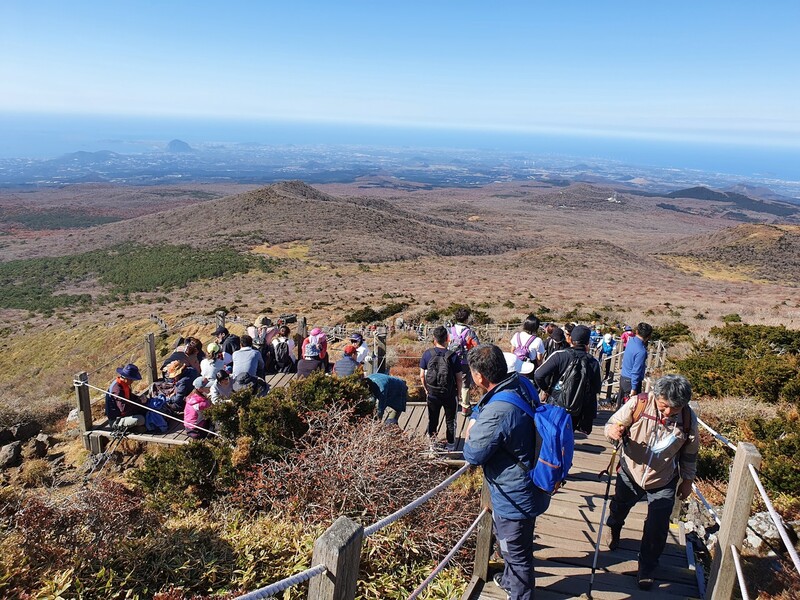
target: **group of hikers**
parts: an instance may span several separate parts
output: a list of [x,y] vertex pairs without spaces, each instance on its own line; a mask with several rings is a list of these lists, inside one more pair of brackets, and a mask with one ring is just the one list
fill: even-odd
[[[448,329],[440,326],[433,330],[433,345],[420,360],[420,376],[427,398],[429,436],[435,444],[440,413],[444,409],[447,449],[454,449],[457,406],[468,419],[462,455],[468,463],[481,466],[491,494],[494,532],[505,567],[493,579],[511,600],[530,600],[534,594],[533,539],[536,517],[547,511],[552,495],[566,478],[571,464],[575,432],[589,434],[598,409],[598,395],[602,386],[601,365],[615,349],[598,328],[574,323],[561,328],[553,324],[542,325],[532,314],[510,341],[511,353],[491,344],[481,344],[468,325],[469,312],[463,311],[456,315],[457,324]],[[653,328],[644,322],[623,331],[624,349],[615,411],[603,431],[621,457],[602,542],[610,552],[619,547],[622,528],[633,505],[646,497],[648,508],[639,550],[637,582],[641,590],[652,588],[669,530],[669,520],[677,497],[684,499],[691,493],[699,445],[696,417],[689,406],[692,387],[683,375],[666,375],[657,380],[649,393],[643,393],[648,344]],[[484,393],[475,406],[469,404],[468,388],[472,382]]]
[[[644,590],[652,588],[660,556],[664,548],[676,494],[684,499],[691,491],[698,448],[697,419],[688,406],[692,389],[684,376],[666,375],[655,382],[650,393],[643,393],[648,345],[653,329],[647,322],[625,328],[619,342],[595,325],[542,323],[530,314],[509,341],[510,353],[493,344],[482,344],[469,324],[469,309],[458,309],[453,324],[433,328],[431,347],[420,357],[419,380],[425,394],[428,417],[427,432],[432,450],[455,451],[457,443],[456,422],[459,411],[467,420],[463,452],[466,462],[482,466],[492,496],[494,528],[505,568],[494,580],[513,600],[530,600],[534,591],[533,534],[536,517],[547,510],[551,497],[569,473],[575,432],[588,435],[596,418],[602,382],[612,377],[607,366],[620,343],[624,349],[615,413],[609,418],[603,433],[618,448],[621,458],[605,533],[605,545],[612,551],[618,547],[624,521],[635,503],[646,497],[648,506],[639,555],[638,584]],[[316,327],[297,346],[287,325],[261,316],[241,337],[220,326],[213,332],[214,340],[205,347],[195,338],[186,338],[163,363],[165,381],[155,385],[149,398],[135,395],[131,385],[142,378],[135,364],[120,367],[105,399],[108,419],[123,427],[149,426],[143,405],[153,402],[175,415],[181,412],[188,436],[204,437],[211,426],[202,414],[212,403],[228,400],[234,391],[249,386],[262,393],[265,374],[290,371],[300,378],[319,370],[341,377],[360,372],[373,359],[361,333],[352,334],[339,359],[331,364],[326,334]],[[409,394],[406,380],[385,373],[375,373],[366,377],[381,419],[397,425]],[[444,410],[445,444],[438,442],[439,419]],[[478,402],[472,404],[472,387],[483,393]]]

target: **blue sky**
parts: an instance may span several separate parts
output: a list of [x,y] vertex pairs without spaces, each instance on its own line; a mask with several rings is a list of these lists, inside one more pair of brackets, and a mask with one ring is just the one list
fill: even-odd
[[304,120],[572,133],[800,146],[800,2],[614,2],[434,2],[204,2],[3,0],[0,8],[0,111]]

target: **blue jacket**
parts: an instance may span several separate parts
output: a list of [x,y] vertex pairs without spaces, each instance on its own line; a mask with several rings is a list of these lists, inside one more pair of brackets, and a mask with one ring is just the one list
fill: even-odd
[[388,406],[399,412],[405,412],[408,396],[408,388],[406,383],[403,379],[381,373],[376,373],[370,375],[366,378],[370,387],[378,402],[378,414],[381,416]]
[[638,336],[634,336],[628,342],[624,352],[620,376],[630,378],[632,390],[637,391],[641,391],[641,385],[645,375],[647,354],[647,349],[644,343]]
[[507,402],[489,402],[496,393],[505,390],[514,391],[535,407],[538,397],[531,382],[526,378],[513,374],[483,396],[479,404],[479,414],[469,433],[469,438],[465,444],[463,452],[465,460],[471,464],[483,466],[484,476],[489,485],[494,512],[501,517],[514,520],[532,519],[546,511],[551,497],[534,485],[527,471],[520,466],[517,461],[532,467],[535,456],[534,421],[522,410]]

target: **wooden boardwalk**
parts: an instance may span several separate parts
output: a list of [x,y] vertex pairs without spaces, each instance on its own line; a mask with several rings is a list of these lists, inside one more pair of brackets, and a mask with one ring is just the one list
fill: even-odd
[[[536,598],[548,600],[579,597],[588,590],[594,549],[607,480],[598,480],[598,473],[608,466],[612,448],[602,434],[604,423],[612,412],[600,411],[591,435],[576,434],[576,449],[574,463],[567,485],[555,495],[547,512],[536,520],[535,537]],[[655,585],[649,592],[640,591],[636,581],[638,547],[647,507],[644,500],[634,507],[626,522],[619,549],[612,552],[601,546],[592,597],[599,600],[690,598],[699,598],[695,571],[689,569],[686,550],[682,542],[682,531],[678,525],[671,525],[667,546],[662,557]],[[401,427],[424,434],[428,422],[425,403],[410,403],[400,422]],[[490,581],[470,599],[506,599],[505,594]],[[458,453],[450,453],[450,458],[460,458],[463,445],[463,432],[467,419],[461,415],[457,416]],[[443,415],[439,430],[440,439],[444,437]],[[503,567],[498,561],[493,572]]]

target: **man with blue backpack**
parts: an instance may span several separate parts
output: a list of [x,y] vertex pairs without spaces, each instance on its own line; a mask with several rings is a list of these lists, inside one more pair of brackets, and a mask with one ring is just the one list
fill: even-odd
[[564,408],[539,404],[536,390],[530,380],[517,374],[524,362],[492,345],[481,345],[469,351],[468,357],[471,374],[476,384],[486,392],[474,412],[464,448],[464,459],[471,464],[482,466],[491,497],[494,529],[504,562],[504,572],[495,576],[495,582],[513,600],[529,600],[533,598],[534,582],[533,559],[533,536],[535,519],[548,508],[551,496],[565,480],[572,463],[574,443],[571,420]]

